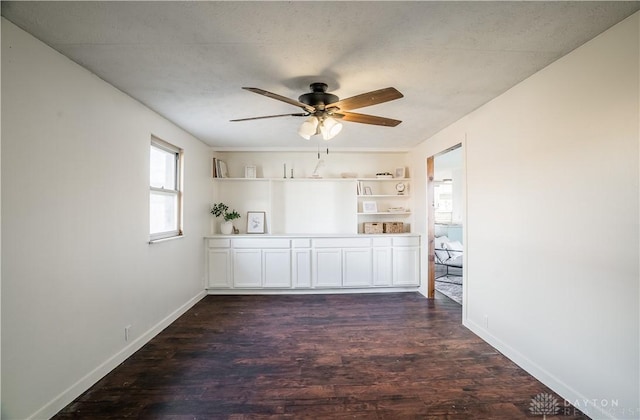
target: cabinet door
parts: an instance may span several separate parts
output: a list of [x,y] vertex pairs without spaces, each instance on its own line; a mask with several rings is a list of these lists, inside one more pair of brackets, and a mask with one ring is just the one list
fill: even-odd
[[393,249],[393,285],[402,286],[415,286],[419,285],[419,247],[399,247]]
[[263,263],[264,287],[291,288],[291,258],[289,249],[263,249]]
[[377,247],[373,249],[373,286],[390,286],[392,283],[392,247]]
[[311,288],[311,249],[294,249],[292,252],[293,261],[292,268],[294,287],[299,288]]
[[233,254],[233,281],[234,287],[243,288],[243,287],[258,288],[262,286],[262,251],[259,249],[234,249]]
[[231,286],[231,282],[230,269],[231,265],[230,260],[230,251],[228,248],[224,249],[214,249],[208,249],[208,288],[227,288]]
[[342,248],[322,248],[313,250],[313,261],[314,287],[342,287]]
[[372,283],[372,252],[370,247],[365,248],[349,248],[343,249],[343,286],[370,286]]

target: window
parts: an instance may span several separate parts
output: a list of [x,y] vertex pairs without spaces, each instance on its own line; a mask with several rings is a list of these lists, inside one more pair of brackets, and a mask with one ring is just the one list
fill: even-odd
[[182,151],[176,147],[156,138],[152,138],[150,149],[150,241],[182,235],[182,195],[181,191]]
[[443,181],[436,181],[434,187],[435,220],[435,223],[452,223],[453,199],[453,188],[451,180],[445,180]]

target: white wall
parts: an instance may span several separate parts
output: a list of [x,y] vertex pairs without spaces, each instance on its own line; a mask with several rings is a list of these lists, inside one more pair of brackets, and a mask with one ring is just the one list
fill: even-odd
[[[204,257],[202,236],[209,230],[210,149],[196,139],[3,19],[2,24],[2,245],[2,419],[48,418],[134,351],[161,328],[204,295]],[[148,172],[150,138],[152,134],[184,149],[184,222],[185,238],[149,245]],[[131,340],[124,342],[124,326],[131,325]]]
[[[640,12],[636,14],[546,68],[418,146],[412,166],[423,171],[426,157],[463,141],[466,176],[466,247],[464,324],[592,417],[638,418],[640,414],[639,282],[640,110],[639,78]],[[423,218],[416,215],[416,225]]]

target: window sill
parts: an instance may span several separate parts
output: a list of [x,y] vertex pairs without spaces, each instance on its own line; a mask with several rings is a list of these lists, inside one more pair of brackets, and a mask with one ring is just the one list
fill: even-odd
[[184,235],[182,234],[179,235],[165,238],[164,238],[149,240],[148,242],[150,245],[174,240],[184,238]]

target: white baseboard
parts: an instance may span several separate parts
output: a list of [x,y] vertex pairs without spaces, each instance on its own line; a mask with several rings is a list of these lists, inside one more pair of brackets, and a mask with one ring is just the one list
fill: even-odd
[[[616,419],[612,414],[595,405],[586,397],[545,369],[492,334],[487,330],[478,324],[465,317],[463,319],[463,325],[502,354],[535,378],[554,391],[568,402],[578,401],[584,404],[577,409],[592,418],[603,419]],[[562,409],[564,406],[564,401],[559,403]]]
[[30,416],[29,415],[28,420],[43,419],[48,419],[52,417],[102,378],[147,343],[154,337],[207,295],[206,290],[199,293],[132,342],[86,375]]
[[298,289],[268,289],[264,288],[256,289],[208,289],[206,294],[213,295],[293,295],[326,294],[341,294],[386,293],[409,292],[419,292],[418,286],[411,286],[409,287],[383,287],[375,288],[371,287],[363,288],[332,288]]

